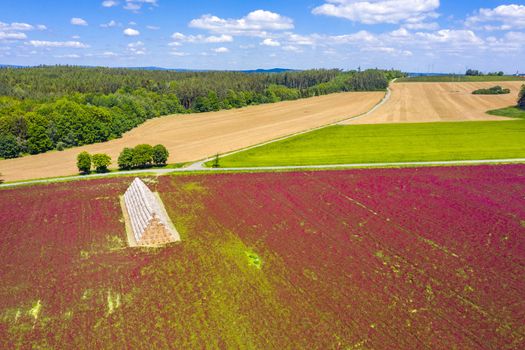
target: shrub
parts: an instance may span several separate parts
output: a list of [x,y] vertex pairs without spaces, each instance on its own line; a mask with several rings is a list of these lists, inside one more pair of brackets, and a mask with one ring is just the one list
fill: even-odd
[[508,94],[510,93],[510,89],[504,89],[500,86],[496,86],[486,89],[479,89],[472,92],[472,94],[477,95],[489,95],[504,94]]
[[134,165],[133,161],[134,155],[134,150],[131,148],[124,148],[122,152],[120,154],[118,158],[118,165],[121,170],[127,170],[132,169]]
[[111,158],[109,155],[105,154],[96,154],[92,156],[93,167],[94,166],[95,168],[97,173],[103,173],[108,172],[108,168],[111,163]]
[[16,137],[11,134],[6,134],[8,135],[0,135],[0,158],[15,158],[19,156],[20,152],[20,148],[18,143]]
[[144,168],[152,164],[153,158],[152,160],[153,154],[153,147],[150,145],[146,144],[142,144],[136,146],[133,151],[133,166],[136,167],[140,168]]
[[83,152],[77,155],[77,166],[79,170],[79,172],[86,174],[90,173],[92,161],[91,155],[87,152]]
[[153,163],[158,166],[161,166],[166,165],[169,156],[169,152],[168,151],[164,145],[159,144],[153,147],[152,156]]
[[525,109],[525,85],[522,85],[521,90],[519,94],[518,102],[518,106],[523,109]]
[[4,178],[3,180],[2,175],[0,172],[0,184],[4,183]]
[[58,143],[57,141],[56,148],[59,151],[63,151],[65,147],[65,143],[61,141],[59,141]]

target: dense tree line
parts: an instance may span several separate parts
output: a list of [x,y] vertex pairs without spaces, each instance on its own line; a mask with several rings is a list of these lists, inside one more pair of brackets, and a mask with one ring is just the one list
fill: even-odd
[[486,74],[478,70],[468,69],[467,70],[465,74],[467,76],[485,76],[483,75],[492,76],[504,76],[504,72],[503,71],[495,72],[490,72]]
[[27,153],[34,154],[115,139],[150,118],[176,113],[203,112],[242,107],[250,105],[290,100],[342,91],[384,90],[389,80],[403,75],[398,71],[369,70],[365,71],[317,70],[277,73],[251,74],[236,72],[186,72],[57,66],[44,66],[24,69],[0,68],[0,158],[12,158]]

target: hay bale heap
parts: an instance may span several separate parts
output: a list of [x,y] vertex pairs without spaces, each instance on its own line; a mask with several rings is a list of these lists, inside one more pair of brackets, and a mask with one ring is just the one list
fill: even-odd
[[181,240],[179,235],[173,226],[159,198],[137,177],[129,187],[124,195],[124,201],[130,223],[133,237],[137,246],[157,246]]

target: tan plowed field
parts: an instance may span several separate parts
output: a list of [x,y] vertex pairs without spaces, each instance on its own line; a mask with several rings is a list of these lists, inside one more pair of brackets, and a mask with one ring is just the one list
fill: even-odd
[[[395,83],[391,85],[392,93],[390,100],[369,115],[345,122],[343,124],[362,124],[418,122],[489,120],[507,120],[505,118],[488,115],[486,111],[515,105],[517,100],[518,92],[523,82],[482,82],[480,83]],[[505,88],[511,89],[511,93],[504,95],[472,95],[473,91],[482,88],[488,88],[496,85],[500,85]]]
[[164,144],[170,152],[169,163],[196,161],[216,154],[232,151],[295,133],[337,122],[347,118],[365,113],[380,101],[385,94],[381,92],[366,92],[362,93],[340,93],[300,100],[248,107],[241,109],[208,113],[168,116],[151,120],[125,134],[122,138],[103,143],[74,148],[60,152],[56,151],[27,157],[0,161],[0,172],[6,181],[14,181],[50,177],[71,175],[77,173],[76,164],[76,155],[85,150],[91,153],[106,153],[111,156],[115,167],[119,153],[125,147],[132,147],[140,143],[157,144]]

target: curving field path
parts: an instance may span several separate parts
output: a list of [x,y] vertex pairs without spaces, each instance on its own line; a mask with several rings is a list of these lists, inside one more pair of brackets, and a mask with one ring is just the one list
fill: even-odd
[[[488,115],[486,111],[510,106],[516,104],[518,92],[523,82],[494,82],[464,83],[395,83],[391,85],[391,98],[374,111],[362,117],[342,122],[341,124],[411,123],[418,122],[459,121],[508,120],[506,118]],[[511,89],[511,93],[506,95],[472,95],[472,91],[482,88],[488,88],[496,85],[500,85],[505,88]]]
[[385,94],[381,92],[357,92],[355,93],[340,93],[306,99],[248,107],[241,109],[208,113],[167,116],[150,120],[129,132],[121,138],[107,142],[69,149],[61,152],[52,152],[20,158],[0,161],[0,171],[5,181],[14,181],[71,175],[77,173],[76,164],[76,155],[84,150],[93,153],[107,153],[112,157],[115,168],[118,155],[124,147],[132,147],[141,143],[157,144],[162,143],[167,147],[170,153],[169,163],[196,161],[216,154],[229,152],[288,135],[330,124],[365,113],[380,101]]

